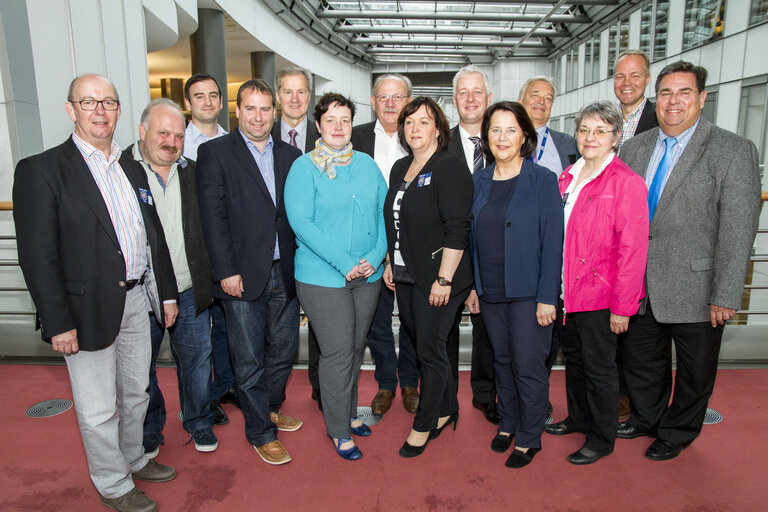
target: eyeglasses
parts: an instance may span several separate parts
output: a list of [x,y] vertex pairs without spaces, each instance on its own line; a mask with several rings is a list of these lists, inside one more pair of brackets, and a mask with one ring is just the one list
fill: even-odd
[[607,133],[614,133],[614,130],[607,130],[598,128],[593,130],[585,128],[578,128],[576,131],[577,135],[581,137],[587,137],[591,132],[595,137],[600,138],[604,137]]
[[100,100],[88,99],[76,101],[70,100],[70,103],[75,103],[79,104],[81,109],[85,111],[95,111],[100,103],[105,111],[116,111],[120,104],[119,100],[109,99]]
[[397,103],[401,103],[408,97],[400,94],[394,95],[388,94],[384,94],[376,97],[379,102],[385,103],[391,100]]

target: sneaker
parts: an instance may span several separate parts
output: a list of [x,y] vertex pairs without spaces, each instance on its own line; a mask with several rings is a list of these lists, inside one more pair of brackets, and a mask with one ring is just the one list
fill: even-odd
[[279,441],[276,440],[260,446],[254,446],[254,448],[262,459],[265,462],[272,465],[281,465],[292,461],[291,457]]
[[142,469],[132,474],[133,480],[141,480],[151,482],[164,482],[172,480],[176,477],[176,470],[170,466],[161,464],[152,459],[150,459]]
[[279,411],[277,412],[270,412],[270,419],[275,425],[279,431],[289,431],[289,432],[298,430],[304,423],[299,419],[284,415]]
[[156,512],[158,507],[155,501],[148,497],[141,491],[135,487],[131,490],[122,496],[115,498],[106,498],[101,495],[101,502],[107,507],[119,512]]
[[196,450],[200,452],[212,452],[216,450],[218,446],[218,442],[216,437],[211,428],[203,428],[192,433],[192,437],[194,440]]

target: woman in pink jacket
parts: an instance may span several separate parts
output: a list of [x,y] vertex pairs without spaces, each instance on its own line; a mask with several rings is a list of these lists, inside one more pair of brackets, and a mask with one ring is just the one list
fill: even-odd
[[616,156],[614,150],[621,134],[623,120],[619,108],[604,100],[585,105],[576,117],[577,144],[582,157],[562,173],[558,184],[563,198],[565,227],[562,292],[565,334],[561,345],[566,359],[566,385],[568,417],[559,423],[547,426],[547,432],[559,435],[581,432],[587,435],[582,448],[568,456],[568,462],[579,465],[590,464],[613,451],[617,426],[619,383],[616,362],[617,335],[627,331],[630,317],[635,314],[644,295],[644,274],[646,266],[649,228],[647,190],[644,180]]

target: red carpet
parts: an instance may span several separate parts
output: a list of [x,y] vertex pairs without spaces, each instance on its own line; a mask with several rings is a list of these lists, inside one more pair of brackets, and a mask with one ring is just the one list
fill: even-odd
[[[494,453],[488,448],[496,430],[472,407],[468,373],[462,372],[460,392],[461,415],[457,432],[446,431],[415,459],[404,460],[396,454],[411,427],[411,417],[403,408],[398,395],[391,411],[373,428],[374,436],[356,441],[365,455],[361,461],[349,462],[338,458],[325,434],[321,414],[311,400],[306,371],[294,371],[289,382],[284,413],[300,417],[305,425],[297,432],[278,435],[293,457],[292,463],[277,467],[265,465],[244,438],[242,415],[230,405],[224,406],[232,421],[227,425],[215,427],[220,449],[210,455],[196,452],[175,416],[179,410],[174,370],[165,368],[158,371],[168,407],[165,441],[157,461],[175,466],[180,476],[172,482],[157,485],[139,481],[137,486],[157,501],[162,511],[546,511],[551,512],[624,511],[738,512],[766,510],[766,471],[768,467],[768,445],[762,440],[768,416],[765,405],[768,392],[768,370],[721,370],[710,406],[725,415],[723,423],[706,426],[697,441],[674,461],[652,462],[642,457],[650,439],[618,440],[615,453],[591,466],[575,467],[564,458],[583,444],[582,435],[556,437],[544,434],[543,450],[526,469],[513,470],[503,467],[507,456]],[[24,412],[31,405],[46,399],[71,397],[65,366],[0,366],[1,407],[0,430],[5,437],[0,455],[0,511],[106,511],[90,481],[73,409],[53,418],[29,419]],[[556,370],[553,374],[551,394],[557,421],[565,416],[564,373]],[[365,371],[360,379],[360,402],[366,406],[377,390],[371,371]]]

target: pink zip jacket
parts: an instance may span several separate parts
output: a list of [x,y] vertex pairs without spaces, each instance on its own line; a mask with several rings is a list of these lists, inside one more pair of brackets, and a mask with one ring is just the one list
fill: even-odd
[[[647,188],[644,180],[616,156],[598,177],[585,185],[579,194],[566,227],[563,264],[564,304],[566,312],[594,311],[609,308],[611,313],[622,316],[631,316],[638,312],[640,300],[645,296],[644,277],[647,258],[649,230]],[[567,190],[573,178],[568,167],[559,177],[559,188],[561,195]]]

